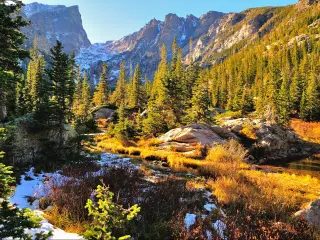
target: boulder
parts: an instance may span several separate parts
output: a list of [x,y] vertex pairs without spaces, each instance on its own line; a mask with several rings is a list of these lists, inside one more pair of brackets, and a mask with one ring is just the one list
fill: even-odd
[[301,220],[301,218],[317,226],[320,226],[320,199],[310,203],[308,207],[302,210],[295,213],[295,217],[300,218]]
[[[293,132],[287,129],[275,124],[271,124],[266,121],[259,119],[252,120],[247,118],[238,118],[240,119],[223,120],[222,125],[225,128],[236,134],[238,137],[242,138],[248,148],[250,148],[249,154],[250,154],[260,163],[264,163],[279,160],[291,158],[301,157],[313,154],[313,149],[297,135]],[[248,143],[242,131],[245,128],[249,128],[256,137],[257,138]],[[252,159],[249,161],[252,162]]]
[[106,119],[110,121],[112,121],[114,117],[115,111],[111,109],[105,108],[100,108],[99,110],[95,111],[93,115],[95,120],[100,119]]
[[234,134],[229,131],[218,126],[212,126],[205,124],[193,124],[191,125],[174,129],[168,132],[158,139],[166,143],[180,143],[184,144],[183,147],[200,145],[205,146],[209,146],[217,144],[222,144],[228,139],[233,138],[237,138]]

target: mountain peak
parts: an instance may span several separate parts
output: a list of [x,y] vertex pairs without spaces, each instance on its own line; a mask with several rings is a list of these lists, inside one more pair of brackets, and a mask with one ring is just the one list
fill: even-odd
[[33,2],[33,3],[28,4],[23,7],[22,10],[24,14],[25,14],[27,18],[29,18],[33,15],[40,12],[49,11],[54,10],[60,8],[64,8],[67,6],[61,5],[50,5],[42,4],[37,2]]

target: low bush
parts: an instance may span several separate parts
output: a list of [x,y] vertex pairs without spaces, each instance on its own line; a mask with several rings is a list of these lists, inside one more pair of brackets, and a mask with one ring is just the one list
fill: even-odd
[[215,178],[222,176],[237,176],[237,171],[244,168],[249,166],[243,162],[244,157],[246,156],[247,152],[242,145],[235,140],[230,140],[224,144],[215,146],[210,149],[206,158],[200,168],[200,172],[205,175],[211,176]]

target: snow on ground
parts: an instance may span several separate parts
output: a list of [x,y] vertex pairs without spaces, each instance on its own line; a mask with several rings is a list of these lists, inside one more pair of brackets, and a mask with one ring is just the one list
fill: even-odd
[[216,231],[218,234],[222,239],[226,239],[225,235],[224,237],[224,232],[226,229],[226,224],[220,220],[217,220],[214,224],[213,222],[213,226]]
[[[32,205],[29,204],[26,197],[30,196],[39,197],[43,196],[47,190],[48,190],[46,186],[43,182],[47,177],[51,177],[56,179],[62,176],[58,173],[50,174],[44,174],[44,173],[37,175],[34,174],[34,168],[32,168],[26,174],[21,176],[21,183],[16,187],[14,195],[10,199],[11,204],[17,204],[17,207],[22,208],[31,208],[37,216],[42,217],[43,212],[38,209],[39,207],[38,200],[34,201]],[[48,239],[84,239],[84,238],[76,234],[66,232],[60,229],[55,227],[51,224],[44,218],[41,222],[41,227],[37,229],[26,229],[25,232],[32,235],[34,237],[36,233],[40,233],[42,230],[45,234],[52,230],[53,236]],[[32,178],[32,180],[28,181],[24,177]]]
[[185,226],[188,230],[194,223],[195,225],[196,219],[196,215],[194,214],[187,213],[184,220],[185,224]]
[[[203,208],[209,212],[211,212],[215,210],[219,210],[222,215],[225,215],[223,211],[216,206],[213,202],[211,198],[212,194],[208,191],[207,190],[204,194],[204,196],[206,199],[206,203]],[[219,236],[223,239],[228,239],[224,236],[224,232],[226,229],[226,224],[220,220],[215,221],[217,222],[212,223],[212,225],[215,230]],[[185,224],[185,227],[188,229],[194,224],[196,223],[196,215],[194,214],[187,213],[184,220]],[[212,234],[209,232],[211,231],[206,231],[207,239],[210,240],[212,239]],[[203,214],[201,217],[204,218],[208,216]]]

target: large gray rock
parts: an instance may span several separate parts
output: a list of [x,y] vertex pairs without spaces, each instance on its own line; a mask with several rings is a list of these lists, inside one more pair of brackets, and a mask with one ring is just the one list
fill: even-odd
[[60,141],[62,138],[62,148],[68,145],[70,140],[77,138],[77,133],[73,127],[69,124],[65,124],[62,130],[62,136],[60,139],[60,132],[59,128],[52,128],[44,129],[34,128],[35,124],[33,120],[30,116],[26,116],[22,118],[17,120],[15,131],[15,136],[14,147],[13,151],[16,161],[26,162],[25,163],[34,161],[37,158],[41,158],[45,159],[46,154],[51,151],[58,155],[63,152],[60,148]]
[[271,124],[266,121],[258,119],[253,120],[245,118],[238,118],[240,119],[223,120],[222,125],[224,127],[236,134],[245,141],[247,140],[242,130],[249,127],[253,132],[257,139],[252,139],[251,147],[249,146],[251,154],[253,154],[256,161],[258,161],[261,163],[265,163],[269,161],[273,161],[285,159],[305,156],[313,154],[312,148],[297,135],[293,132],[287,129],[275,124]]
[[295,213],[295,215],[297,218],[301,218],[315,225],[320,226],[320,199],[310,203],[308,207],[302,210]]
[[110,121],[112,121],[114,117],[115,111],[111,109],[106,108],[102,108],[94,112],[94,119],[106,119]]
[[234,134],[229,131],[218,126],[212,126],[205,124],[193,124],[188,126],[174,129],[168,132],[158,139],[166,143],[178,143],[187,144],[182,147],[201,145],[204,146],[211,146],[216,144],[220,144],[224,143],[227,139],[238,138]]

